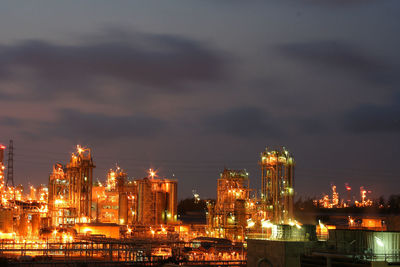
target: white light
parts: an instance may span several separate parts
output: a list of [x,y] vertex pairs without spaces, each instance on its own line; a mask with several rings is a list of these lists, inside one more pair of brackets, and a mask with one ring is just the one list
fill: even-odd
[[266,221],[262,221],[262,228],[272,228],[273,224],[268,220]]
[[247,222],[249,223],[248,224],[247,227],[250,228],[254,226],[255,224],[255,222],[251,220]]
[[381,239],[375,236],[376,243],[379,245],[377,246],[384,247],[384,244]]

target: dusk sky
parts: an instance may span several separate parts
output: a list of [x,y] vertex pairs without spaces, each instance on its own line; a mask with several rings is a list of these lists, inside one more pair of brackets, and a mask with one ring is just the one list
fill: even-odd
[[400,155],[400,0],[338,0],[210,1],[206,0],[190,1],[10,1],[0,3],[0,142],[6,145],[13,138],[15,147],[14,166],[15,183],[32,184],[47,183],[54,162],[67,163],[77,143],[91,148],[96,167],[94,178],[104,180],[108,169],[118,164],[127,171],[129,177],[143,178],[148,168],[155,168],[162,177],[178,178],[179,198],[191,197],[193,188],[204,198],[215,197],[217,177],[224,168],[248,169],[252,188],[260,190],[261,175],[258,165],[260,154],[266,147],[277,148],[284,146],[292,152],[296,160],[295,189],[298,196],[319,196],[330,191],[330,183],[336,184],[340,192],[344,191],[344,183],[348,182],[357,196],[360,185],[372,190],[372,197],[399,193]]

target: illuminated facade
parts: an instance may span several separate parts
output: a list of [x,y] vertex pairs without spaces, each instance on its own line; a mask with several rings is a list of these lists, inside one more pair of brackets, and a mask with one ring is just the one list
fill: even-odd
[[53,170],[49,178],[49,193],[48,200],[49,216],[51,220],[51,225],[55,226],[62,225],[71,225],[75,223],[76,215],[76,211],[71,202],[69,197],[70,183],[65,174],[64,168],[62,164],[57,163],[53,166]]
[[94,166],[90,150],[77,146],[77,152],[72,154],[70,161],[65,167],[61,164],[58,163],[53,166],[53,171],[49,178],[49,191],[48,204],[50,212],[50,216],[53,226],[73,224],[77,222],[88,222],[91,217],[92,191],[93,170]]
[[283,148],[280,150],[269,150],[267,149],[261,153],[261,159],[260,163],[262,174],[262,192],[261,196],[268,219],[277,224],[289,224],[293,219],[294,178],[294,172],[295,162],[293,157],[287,149]]
[[76,214],[80,220],[80,222],[87,222],[91,217],[92,188],[93,180],[93,168],[95,168],[91,155],[90,149],[85,149],[78,146],[77,148],[77,152],[72,154],[70,161],[70,163],[66,165],[66,173],[65,171],[66,178],[69,182],[69,199],[71,204],[76,210]]
[[140,224],[147,225],[165,224],[174,223],[177,221],[177,181],[169,179],[161,179],[150,176],[136,181],[138,186],[137,205],[137,213],[136,222]]
[[155,178],[155,173],[143,179],[128,181],[126,173],[118,167],[109,171],[105,185],[98,183],[93,187],[93,208],[95,215],[91,214],[95,221],[106,223],[117,223],[123,225],[156,225],[177,223],[177,180]]
[[4,145],[0,144],[0,187],[3,187],[4,185],[4,172],[5,168],[4,161],[4,151],[6,148]]
[[217,198],[215,203],[208,203],[207,221],[209,230],[211,236],[220,237],[225,237],[233,239],[239,239],[243,238],[244,232],[247,226],[247,221],[249,218],[249,210],[254,208],[254,203],[250,200],[249,177],[246,170],[233,170],[225,169],[220,175],[220,177],[217,182]]
[[137,192],[136,182],[128,181],[127,179],[127,175],[120,167],[116,167],[116,169],[108,172],[106,184],[104,185],[99,182],[93,187],[93,209],[95,212],[91,214],[95,221],[100,222],[109,223],[128,224],[134,222],[136,211],[136,198]]

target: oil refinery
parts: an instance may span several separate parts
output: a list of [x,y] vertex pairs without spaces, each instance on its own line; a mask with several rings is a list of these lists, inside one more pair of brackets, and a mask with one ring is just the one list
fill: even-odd
[[[94,181],[93,174],[96,166],[90,149],[78,145],[66,164],[57,162],[53,166],[47,185],[31,186],[26,193],[21,185],[14,186],[7,172],[4,154],[7,146],[0,145],[0,181],[1,197],[0,220],[0,255],[10,263],[33,262],[83,262],[94,265],[108,263],[159,266],[164,263],[183,265],[234,266],[254,266],[259,259],[265,262],[275,261],[275,254],[284,254],[276,266],[304,266],[305,261],[316,262],[322,257],[327,265],[314,266],[329,266],[330,258],[319,251],[327,251],[331,242],[365,239],[364,250],[348,251],[338,245],[334,246],[336,256],[344,257],[347,261],[340,267],[355,263],[345,256],[351,252],[363,257],[363,265],[375,262],[393,262],[400,259],[400,249],[391,243],[400,241],[399,227],[388,218],[345,215],[346,224],[335,223],[335,216],[327,220],[327,216],[317,217],[310,223],[296,215],[294,202],[295,192],[294,175],[295,163],[294,156],[284,147],[278,150],[265,149],[260,155],[261,185],[260,196],[256,194],[257,190],[251,189],[249,173],[244,169],[235,170],[225,168],[217,179],[216,200],[206,200],[206,224],[185,223],[178,217],[178,180],[159,176],[156,170],[150,169],[145,177],[138,179],[129,179],[127,173],[118,165],[108,170],[105,181]],[[315,200],[314,205],[327,209],[347,207],[350,201],[340,201],[336,186],[332,185],[332,199],[327,194],[320,200]],[[365,208],[372,206],[372,201],[366,198],[366,189],[360,188],[361,199],[353,206]],[[382,261],[382,245],[391,249],[385,251]],[[197,193],[193,201],[200,200]],[[11,155],[7,161],[10,166]]]

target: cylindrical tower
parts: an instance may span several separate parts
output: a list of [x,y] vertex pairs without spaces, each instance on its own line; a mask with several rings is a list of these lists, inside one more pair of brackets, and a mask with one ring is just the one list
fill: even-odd
[[119,211],[118,209],[119,217],[119,224],[127,224],[128,222],[128,202],[127,193],[125,192],[120,192],[119,195]]
[[0,144],[0,186],[3,185],[4,185],[4,168],[5,170],[4,161],[4,152],[6,148],[4,145]]
[[293,220],[293,208],[294,186],[294,171],[295,161],[291,154],[283,147],[280,151],[276,150],[269,150],[267,149],[261,153],[261,159],[260,163],[262,174],[262,192],[261,196],[267,216],[270,219],[275,223],[280,224],[286,224]]

